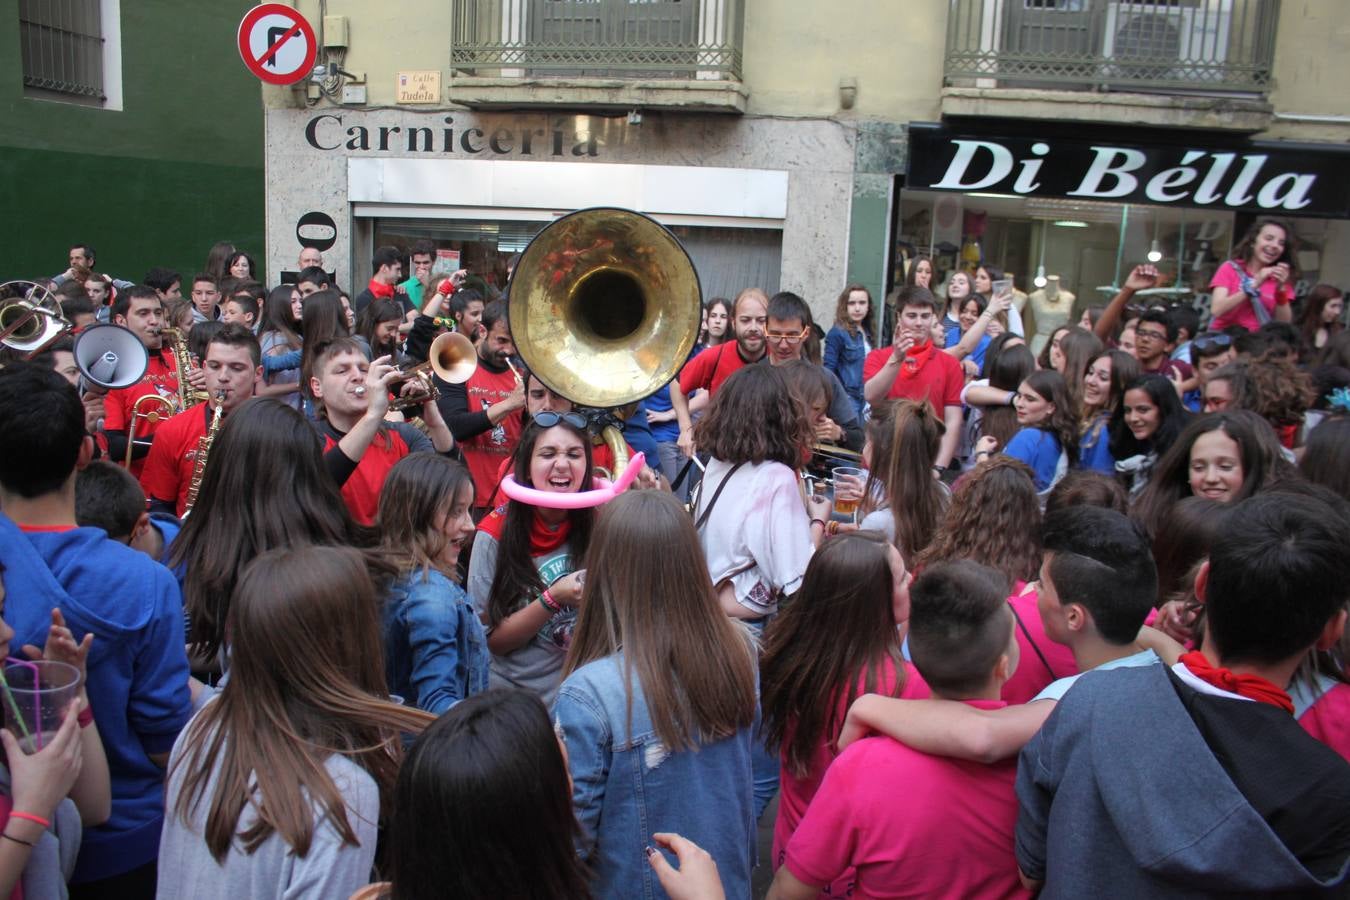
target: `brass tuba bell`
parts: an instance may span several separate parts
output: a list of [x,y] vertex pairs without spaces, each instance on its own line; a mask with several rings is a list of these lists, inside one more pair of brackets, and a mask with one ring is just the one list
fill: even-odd
[[0,344],[29,358],[38,354],[64,334],[73,329],[73,325],[65,316],[55,295],[43,285],[28,281],[10,281],[0,284]]
[[[685,363],[697,339],[703,309],[698,275],[685,249],[671,232],[649,217],[629,210],[602,207],[581,210],[560,218],[537,234],[523,252],[509,286],[509,315],[512,337],[522,359],[541,383],[580,406],[611,409],[641,400],[671,380]],[[617,471],[626,465],[626,448],[616,428],[605,428],[605,440],[614,452]]]

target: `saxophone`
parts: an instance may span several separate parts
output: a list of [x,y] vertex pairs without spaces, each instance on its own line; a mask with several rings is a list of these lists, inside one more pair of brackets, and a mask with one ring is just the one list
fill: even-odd
[[196,502],[211,447],[220,429],[223,413],[223,405],[224,389],[217,392],[211,424],[206,434],[198,441],[191,480],[185,502],[185,508],[182,518],[186,519]]
[[181,330],[171,327],[163,327],[160,335],[170,342],[170,348],[175,360],[178,389],[178,411],[182,411],[209,399],[209,393],[204,390],[191,390],[185,375],[193,368],[187,346],[185,334]]

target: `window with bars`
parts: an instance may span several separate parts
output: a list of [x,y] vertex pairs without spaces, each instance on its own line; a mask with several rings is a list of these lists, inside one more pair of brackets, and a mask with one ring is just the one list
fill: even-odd
[[104,81],[104,43],[101,0],[19,0],[19,27],[24,91],[27,96],[69,100],[101,106],[107,98]]

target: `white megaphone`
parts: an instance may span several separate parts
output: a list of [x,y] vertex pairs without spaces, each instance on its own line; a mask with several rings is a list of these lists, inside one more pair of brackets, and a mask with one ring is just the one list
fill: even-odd
[[87,382],[105,391],[127,387],[139,381],[146,371],[149,360],[148,352],[140,339],[127,328],[110,324],[97,324],[89,327],[77,336],[74,342],[73,354],[80,373]]

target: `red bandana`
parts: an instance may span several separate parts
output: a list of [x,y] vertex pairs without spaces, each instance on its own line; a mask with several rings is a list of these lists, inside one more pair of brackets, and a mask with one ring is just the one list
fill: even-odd
[[395,291],[394,286],[385,284],[373,278],[368,283],[368,288],[375,299],[389,299],[393,298]]
[[[571,518],[564,519],[560,526],[553,530],[546,526],[536,509],[531,521],[530,536],[530,552],[532,556],[539,556],[556,550],[566,542],[570,534]],[[509,504],[503,503],[480,522],[479,528],[500,542],[505,522],[505,517]]]
[[1224,691],[1281,708],[1292,715],[1294,711],[1294,705],[1288,693],[1266,679],[1255,675],[1235,673],[1226,668],[1213,666],[1200,651],[1191,651],[1181,656],[1180,660],[1194,676]]
[[931,358],[936,350],[930,339],[922,344],[910,348],[907,352],[901,366],[901,378],[905,379],[914,378],[918,374]]

